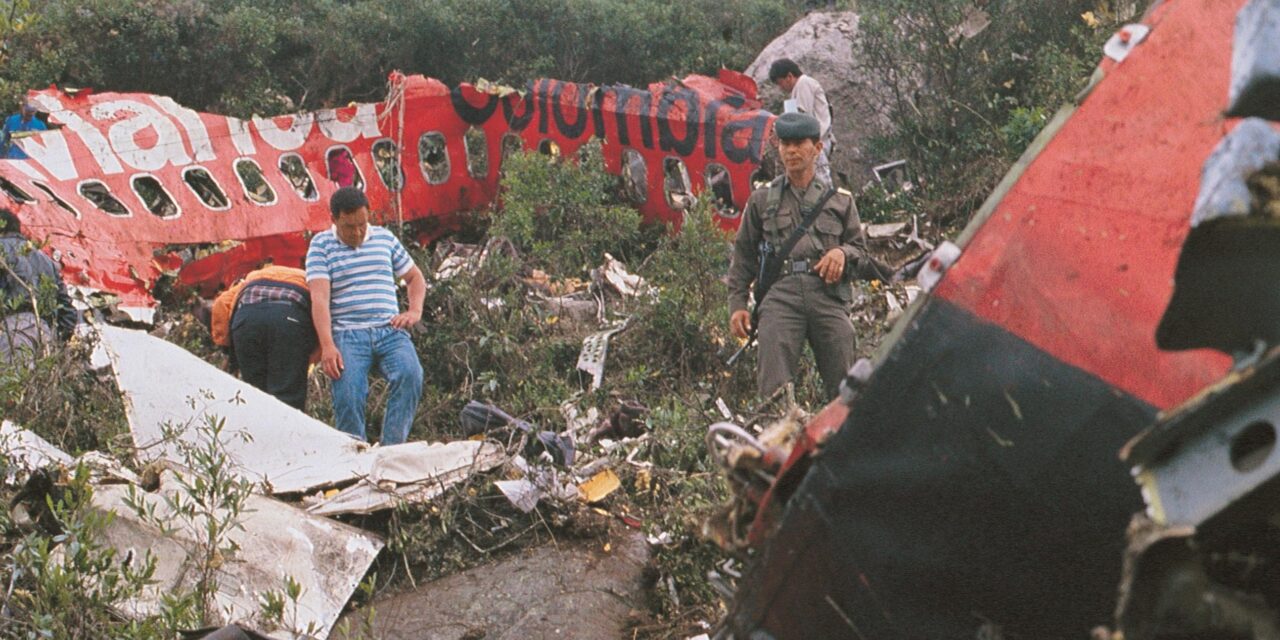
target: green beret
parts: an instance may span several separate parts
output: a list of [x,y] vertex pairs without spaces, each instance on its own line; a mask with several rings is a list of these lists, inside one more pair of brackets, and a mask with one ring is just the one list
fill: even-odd
[[785,140],[808,139],[820,139],[820,126],[818,120],[810,115],[791,111],[780,116],[775,120],[775,131],[779,139]]

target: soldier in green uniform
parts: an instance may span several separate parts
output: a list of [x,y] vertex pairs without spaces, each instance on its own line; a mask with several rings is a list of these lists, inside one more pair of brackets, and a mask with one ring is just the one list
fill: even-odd
[[848,312],[852,298],[851,279],[889,278],[888,270],[868,256],[853,195],[842,188],[830,194],[831,186],[815,176],[815,165],[822,149],[819,122],[809,114],[786,113],[775,120],[775,129],[786,174],[750,195],[737,235],[729,275],[730,329],[735,336],[746,338],[751,328],[752,315],[748,310],[748,290],[759,275],[762,241],[779,250],[806,215],[825,198],[819,213],[782,261],[780,273],[759,307],[757,384],[763,398],[793,379],[806,339],[812,349],[828,397],[834,397],[846,372],[855,360],[855,334]]

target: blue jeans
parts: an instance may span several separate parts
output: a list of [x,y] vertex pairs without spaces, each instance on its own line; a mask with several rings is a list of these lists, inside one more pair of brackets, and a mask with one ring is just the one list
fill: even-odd
[[423,374],[421,364],[407,332],[388,325],[374,328],[346,329],[334,331],[334,341],[342,357],[344,368],[341,376],[332,384],[332,399],[336,428],[366,441],[365,410],[368,392],[368,378],[371,368],[375,365],[389,384],[390,392],[383,420],[381,441],[384,446],[406,442],[422,392]]

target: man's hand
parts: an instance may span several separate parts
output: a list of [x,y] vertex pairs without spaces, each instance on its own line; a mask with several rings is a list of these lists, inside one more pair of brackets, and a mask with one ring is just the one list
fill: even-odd
[[819,260],[815,266],[815,271],[826,283],[831,284],[836,282],[842,277],[845,266],[845,253],[838,247],[830,250]]
[[732,313],[730,321],[730,328],[733,335],[741,339],[747,339],[751,326],[750,320],[751,316],[750,312],[746,310],[737,310]]
[[422,312],[411,309],[394,316],[390,321],[391,326],[398,329],[407,329],[413,325],[417,324],[421,319]]
[[331,344],[330,345],[321,347],[320,365],[324,373],[332,379],[336,380],[341,377],[344,366],[343,360],[340,352],[335,345]]

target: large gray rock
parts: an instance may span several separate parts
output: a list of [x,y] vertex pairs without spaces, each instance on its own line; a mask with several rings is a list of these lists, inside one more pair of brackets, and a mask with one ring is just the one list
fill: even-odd
[[900,158],[886,157],[869,157],[864,152],[866,139],[887,130],[889,124],[876,107],[883,99],[884,91],[858,67],[855,57],[855,42],[859,35],[859,17],[854,11],[841,12],[811,12],[766,46],[746,71],[759,84],[761,99],[769,109],[779,114],[785,97],[780,90],[768,81],[769,66],[776,59],[786,57],[796,61],[803,72],[821,83],[834,110],[833,128],[837,141],[836,153],[832,159],[833,169],[847,174],[853,186],[858,187],[872,178],[870,167]]

